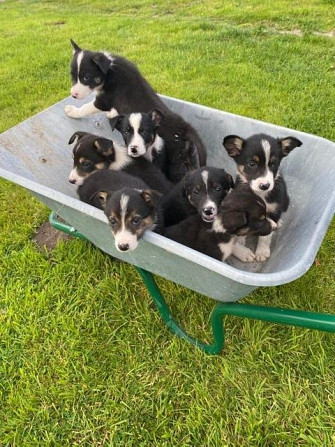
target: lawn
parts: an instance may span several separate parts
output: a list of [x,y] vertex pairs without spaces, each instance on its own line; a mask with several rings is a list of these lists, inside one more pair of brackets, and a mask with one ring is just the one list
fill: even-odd
[[[335,338],[332,334],[230,317],[226,319],[226,344],[221,356],[209,356],[171,334],[159,317],[142,282],[133,267],[111,259],[88,243],[73,239],[59,243],[52,251],[40,250],[33,239],[39,226],[48,219],[48,210],[18,186],[0,181],[0,446],[188,446],[333,446],[335,442]],[[0,1],[1,96],[0,125],[1,132],[69,95],[70,37],[85,48],[107,50],[121,54],[136,62],[145,76],[160,93],[314,134],[335,140],[335,111],[334,10],[334,0],[274,1],[155,1],[20,1]],[[335,314],[335,226],[333,222],[311,268],[301,279],[280,287],[256,289],[244,302]],[[165,280],[157,279],[174,314],[189,332],[205,341],[211,338],[208,319],[215,302]]]

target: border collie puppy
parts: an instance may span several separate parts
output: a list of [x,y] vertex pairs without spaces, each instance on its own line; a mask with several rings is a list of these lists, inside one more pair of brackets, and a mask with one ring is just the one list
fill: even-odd
[[71,74],[72,82],[71,95],[77,99],[85,99],[91,92],[96,92],[96,96],[93,101],[78,108],[72,105],[65,105],[65,112],[69,117],[77,118],[103,111],[108,112],[106,117],[111,118],[117,115],[144,112],[148,113],[154,109],[160,109],[164,115],[164,124],[158,129],[158,133],[163,140],[166,150],[169,155],[168,165],[169,167],[168,178],[175,183],[181,179],[187,170],[192,170],[206,164],[206,150],[196,130],[179,115],[171,111],[163,102],[132,62],[119,56],[107,53],[82,50],[72,39],[73,57],[71,64]]
[[140,178],[147,184],[149,188],[154,189],[162,193],[165,193],[170,190],[172,185],[166,178],[159,168],[154,165],[142,156],[135,158],[128,156],[126,148],[116,143],[109,139],[85,132],[75,132],[69,140],[69,144],[75,143],[73,150],[73,155],[74,163],[69,178],[70,183],[80,186],[86,178],[98,170],[109,169],[117,171],[122,171]]
[[164,214],[165,226],[174,225],[191,215],[198,213],[205,222],[213,222],[218,210],[220,203],[234,186],[233,178],[223,169],[212,167],[202,167],[191,173],[189,173],[162,198],[162,206]]
[[[253,191],[266,202],[267,214],[272,220],[280,225],[282,213],[287,211],[289,204],[289,197],[287,191],[285,180],[279,172],[279,167],[282,159],[290,153],[294,148],[302,145],[301,141],[294,137],[290,136],[283,138],[277,139],[265,134],[256,134],[246,139],[233,135],[226,136],[223,141],[223,145],[227,151],[228,155],[234,159],[237,165],[238,172],[236,180],[237,184],[248,184]],[[262,262],[266,260],[270,255],[270,248],[272,233],[267,236],[260,237],[258,243],[255,255],[257,261]]]
[[99,194],[102,201],[105,214],[107,216],[112,233],[115,238],[115,245],[117,249],[122,252],[127,252],[137,249],[138,241],[146,230],[153,230],[160,233],[163,228],[162,220],[159,203],[160,194],[152,190],[139,190],[126,187],[114,192],[100,192]]
[[135,113],[119,115],[109,120],[112,130],[117,129],[121,134],[128,151],[128,156],[137,157],[142,155],[152,162],[163,148],[164,143],[157,133],[157,129],[165,117],[157,108],[148,113]]
[[81,201],[82,201],[100,209],[104,209],[105,198],[103,192],[110,192],[119,190],[125,187],[141,190],[146,190],[150,188],[139,178],[133,176],[122,171],[114,171],[107,169],[96,171],[91,175],[84,179],[83,183],[78,187],[77,192]]
[[192,215],[178,224],[170,227],[165,228],[164,236],[174,240],[187,246],[219,260],[223,261],[232,254],[243,262],[252,262],[255,258],[254,253],[248,248],[238,243],[236,236],[257,235],[266,235],[272,232],[277,226],[275,223],[266,217],[266,207],[264,201],[250,190],[235,189],[225,198],[220,207],[217,215],[212,223],[203,221],[199,215]]

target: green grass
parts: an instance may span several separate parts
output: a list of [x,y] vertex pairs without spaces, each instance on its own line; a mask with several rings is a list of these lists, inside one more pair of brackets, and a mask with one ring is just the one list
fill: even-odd
[[[7,182],[0,181],[0,445],[9,446],[202,446],[333,446],[335,441],[334,335],[325,333],[230,317],[226,321],[226,345],[222,356],[210,357],[171,334],[161,321],[142,282],[131,266],[114,261],[89,244],[78,240],[60,243],[51,253],[39,251],[32,240],[37,228],[47,219],[48,211],[25,191]],[[3,131],[69,95],[70,36],[85,48],[113,50],[135,61],[152,84],[161,93],[334,139],[334,39],[317,35],[334,29],[334,1],[308,0],[302,2],[276,1],[221,1],[195,2],[97,1],[5,1],[0,3],[1,96],[0,127]],[[318,262],[299,280],[281,287],[259,289],[247,297],[246,302],[335,314],[334,256],[335,228],[332,224],[317,256]],[[162,279],[157,279],[174,313],[191,334],[210,341],[208,321],[213,301]],[[298,30],[303,37],[279,32]]]

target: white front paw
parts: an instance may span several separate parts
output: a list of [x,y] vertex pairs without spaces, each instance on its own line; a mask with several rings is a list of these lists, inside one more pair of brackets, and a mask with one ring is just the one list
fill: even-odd
[[280,218],[277,223],[277,229],[281,228],[281,227],[283,223],[282,219]]
[[249,248],[242,245],[238,243],[237,242],[233,248],[233,255],[243,262],[253,262],[255,259],[255,255],[252,250],[249,249]]
[[255,258],[257,262],[262,262],[266,261],[267,257],[268,259],[270,255],[270,248],[260,248],[262,249],[257,249],[255,254]]
[[75,106],[71,105],[66,105],[64,109],[67,116],[71,117],[72,118],[79,118],[79,116],[78,112],[79,108]]
[[245,252],[243,254],[240,258],[241,261],[244,262],[253,262],[255,259],[255,254],[249,248],[245,247]]
[[108,112],[106,113],[106,117],[109,119],[111,119],[119,115],[119,114],[115,108],[113,108]]

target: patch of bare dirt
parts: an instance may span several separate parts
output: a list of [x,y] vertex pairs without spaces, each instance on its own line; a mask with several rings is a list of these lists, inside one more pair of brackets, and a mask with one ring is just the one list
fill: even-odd
[[63,232],[56,229],[48,222],[44,222],[38,229],[36,234],[33,239],[37,246],[42,250],[52,251],[57,245],[61,241],[66,241],[72,239],[73,237],[68,235]]

